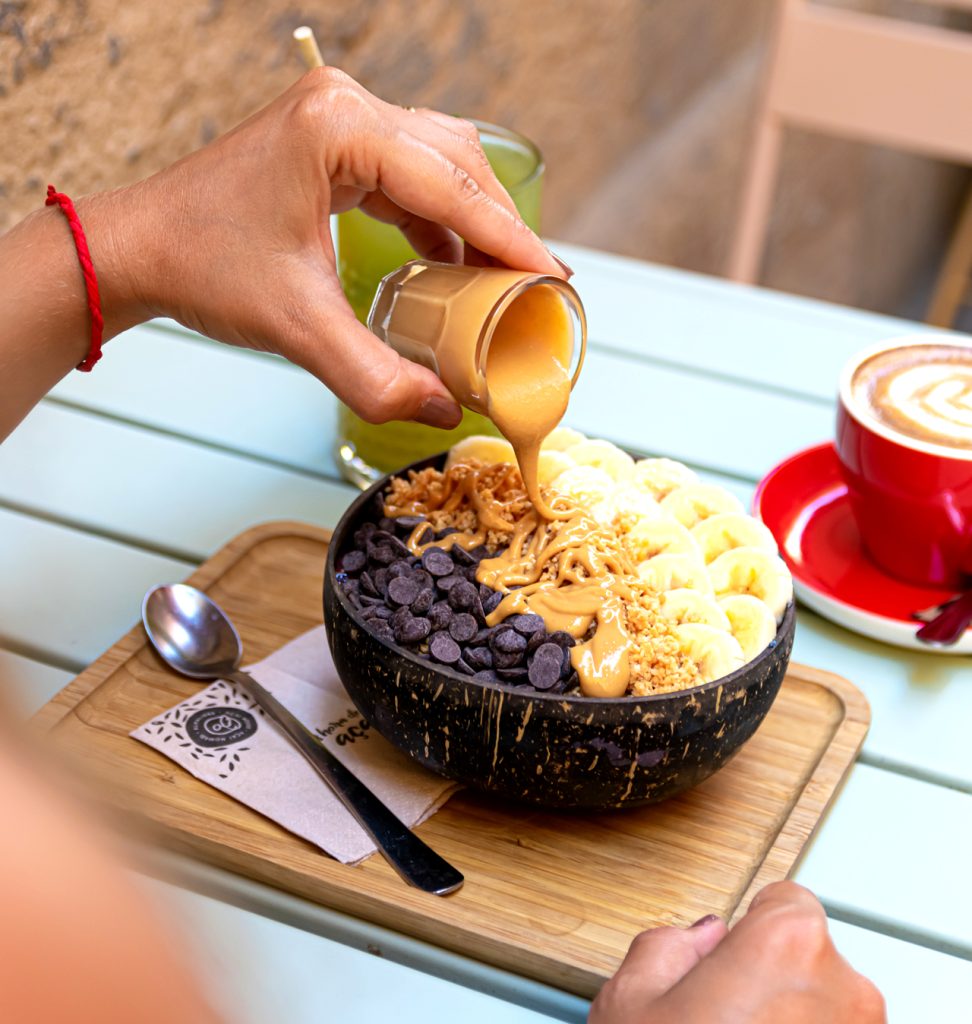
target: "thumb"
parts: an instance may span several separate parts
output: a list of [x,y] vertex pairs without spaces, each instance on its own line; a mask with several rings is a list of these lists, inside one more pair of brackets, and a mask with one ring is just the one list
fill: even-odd
[[462,410],[439,378],[430,370],[404,358],[382,342],[357,320],[335,277],[320,269],[305,274],[302,288],[300,277],[292,276],[289,285],[290,296],[286,335],[276,330],[278,352],[317,377],[357,414],[369,423],[381,423],[391,420],[414,420],[427,425],[449,429],[456,426],[462,418]]
[[702,960],[711,953],[728,933],[727,925],[716,916],[710,915],[689,928],[663,927],[643,932],[636,936],[616,974],[602,989],[592,1007],[589,1024],[621,1020],[638,1020],[652,1001],[662,996],[678,983]]

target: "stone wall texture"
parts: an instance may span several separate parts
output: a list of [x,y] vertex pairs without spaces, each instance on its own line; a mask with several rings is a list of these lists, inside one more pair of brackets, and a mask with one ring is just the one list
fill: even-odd
[[[355,0],[179,0],[120,3],[109,0],[0,0],[0,231],[41,204],[47,182],[76,195],[138,179],[212,139],[286,87],[302,71],[290,35],[300,23],[313,26],[325,57],[387,100],[457,112],[514,127],[536,139],[548,158],[544,229],[550,236],[711,273],[723,272],[732,235],[775,0]],[[968,178],[965,171],[911,155],[792,131],[787,140],[763,280],[770,286],[879,310],[896,311],[936,267]],[[936,9],[888,0],[861,0],[851,5],[941,19]]]

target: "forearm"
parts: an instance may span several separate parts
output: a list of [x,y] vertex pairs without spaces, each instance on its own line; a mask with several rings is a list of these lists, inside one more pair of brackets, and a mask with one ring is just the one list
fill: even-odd
[[[80,265],[67,219],[57,207],[40,208],[0,238],[0,440],[6,437],[48,390],[83,360],[91,343],[91,321]],[[130,203],[129,189],[93,196],[77,201],[76,208],[85,232],[99,284],[105,341],[148,317],[129,286],[129,265],[140,257],[132,248],[136,241],[126,225],[120,232],[124,207]]]

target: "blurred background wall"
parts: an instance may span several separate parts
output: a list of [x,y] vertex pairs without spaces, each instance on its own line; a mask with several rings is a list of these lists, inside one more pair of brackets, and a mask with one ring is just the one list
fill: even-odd
[[[300,4],[280,0],[0,0],[0,231],[42,203],[47,182],[74,195],[136,180],[214,138],[286,87],[302,71],[290,41],[293,28],[305,23],[315,28],[326,62],[339,65],[377,94],[401,104],[425,105],[505,124],[534,137],[547,156],[546,235],[709,273],[721,273],[725,265],[775,0],[309,0]],[[878,310],[922,315],[922,293],[934,274],[968,177],[967,171],[887,150],[792,132],[788,138],[762,282],[772,287]],[[841,0],[844,5],[940,21],[940,11],[902,0]]]

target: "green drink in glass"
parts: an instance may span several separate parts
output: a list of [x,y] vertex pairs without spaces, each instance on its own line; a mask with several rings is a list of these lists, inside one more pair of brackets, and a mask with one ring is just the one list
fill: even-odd
[[[335,456],[344,478],[364,488],[380,476],[421,458],[449,447],[461,438],[478,433],[497,434],[493,424],[485,416],[465,410],[461,424],[449,432],[413,422],[394,422],[380,425],[368,424],[343,404],[339,405]],[[380,279],[418,255],[395,227],[381,223],[354,209],[337,217],[337,262],[339,276],[347,298],[360,322],[365,323]],[[538,232],[544,167],[541,154],[532,142],[515,132],[483,122],[476,122],[483,148],[499,181],[506,187],[525,222]]]

